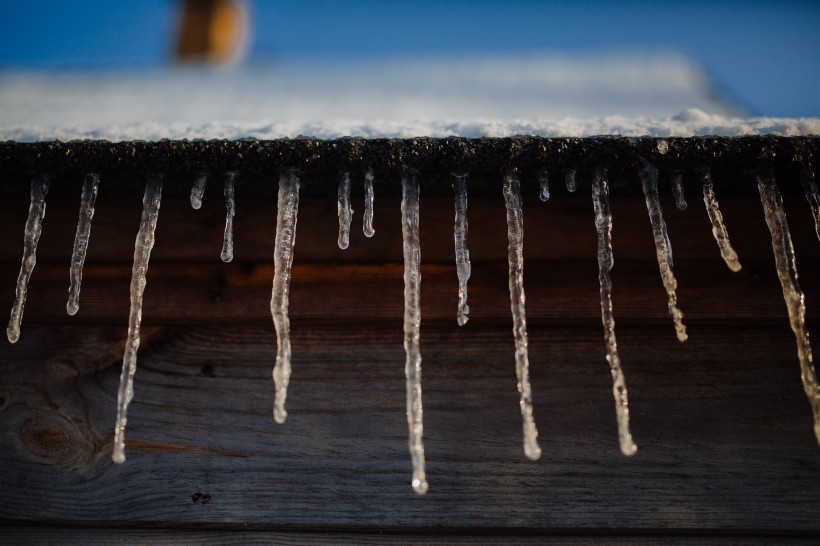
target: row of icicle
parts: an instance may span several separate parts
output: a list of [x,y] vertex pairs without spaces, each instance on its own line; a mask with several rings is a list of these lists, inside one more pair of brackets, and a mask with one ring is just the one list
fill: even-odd
[[[402,173],[402,198],[401,205],[405,291],[404,337],[409,445],[413,468],[412,487],[420,495],[427,491],[423,437],[420,337],[420,290],[419,185],[416,172],[406,166]],[[755,177],[771,235],[775,261],[797,346],[803,384],[813,412],[816,438],[820,443],[820,391],[812,361],[810,338],[806,328],[804,295],[799,286],[793,247],[781,198],[772,171],[763,170]],[[271,312],[277,338],[277,353],[273,373],[275,392],[273,415],[277,424],[286,422],[285,402],[291,373],[291,350],[289,334],[288,297],[297,221],[300,182],[296,171],[282,173],[279,183]],[[523,271],[523,216],[519,176],[514,168],[503,178],[503,193],[507,210],[509,282],[515,349],[515,366],[522,418],[524,454],[534,461],[541,456],[534,419],[529,373]],[[124,462],[124,438],[128,406],[132,398],[139,343],[143,295],[162,193],[163,176],[154,174],[147,177],[139,232],[136,239],[130,292],[131,304],[117,408],[113,461]],[[629,426],[628,394],[618,352],[613,313],[611,271],[614,262],[611,235],[612,228],[607,171],[601,167],[593,173],[592,196],[598,242],[599,281],[606,356],[612,376],[620,449],[627,456],[637,452]],[[645,160],[640,175],[654,238],[661,277],[668,296],[668,306],[679,342],[687,341],[687,333],[677,301],[671,246],[658,195],[658,170]],[[28,282],[36,262],[36,249],[42,228],[50,177],[36,174],[31,182],[31,203],[25,229],[23,258],[7,335],[12,344],[19,338]],[[78,311],[82,272],[90,237],[91,222],[100,181],[96,174],[87,174],[83,184],[80,212],[71,263],[67,313],[73,315]],[[454,237],[458,284],[457,322],[461,327],[468,321],[467,284],[471,270],[467,240],[467,174],[454,175],[455,220]],[[701,174],[704,203],[721,256],[733,272],[742,269],[736,253],[731,246],[708,169]],[[353,212],[350,202],[350,175],[344,173],[338,190],[339,248],[347,249]],[[226,262],[233,260],[234,172],[224,174],[224,195],[227,211],[221,259]],[[801,178],[820,239],[820,195],[808,160]],[[365,210],[362,229],[367,237],[373,237],[373,171],[368,169],[364,179]],[[197,175],[189,197],[193,208],[200,209],[208,175]],[[681,174],[672,174],[671,186],[678,209],[686,209]],[[539,175],[540,199],[546,202],[550,196],[548,175],[545,171]],[[565,183],[570,192],[576,191],[575,169],[566,172]]]

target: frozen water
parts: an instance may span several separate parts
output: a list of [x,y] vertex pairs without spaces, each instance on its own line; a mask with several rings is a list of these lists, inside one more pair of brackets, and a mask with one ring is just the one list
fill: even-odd
[[151,253],[155,240],[155,233],[160,205],[163,183],[162,176],[150,173],[147,177],[143,202],[143,208],[139,230],[136,238],[130,290],[131,301],[128,331],[123,360],[118,397],[114,444],[112,458],[115,463],[125,462],[124,438],[127,421],[127,409],[133,397],[133,383],[137,365],[137,353],[140,343],[140,331],[142,315],[143,295],[146,284],[146,276]]
[[221,253],[221,260],[226,263],[233,261],[234,244],[233,243],[233,221],[235,213],[235,205],[234,190],[236,173],[230,172],[225,174],[224,191],[224,196],[226,204],[226,221],[223,242],[223,247]]
[[412,486],[417,494],[425,494],[428,489],[425,470],[425,460],[423,440],[423,414],[421,376],[420,331],[420,286],[421,282],[420,265],[419,220],[419,185],[414,171],[406,167],[402,177],[402,187],[403,195],[401,204],[404,269],[404,344],[406,355],[405,376],[406,374],[407,416],[409,432],[408,441],[413,470]]
[[99,177],[95,174],[86,174],[82,190],[79,217],[71,261],[70,276],[69,298],[67,304],[67,313],[74,316],[79,308],[79,299],[83,269],[90,237],[91,225],[99,184]]
[[550,196],[549,183],[549,179],[547,171],[542,171],[539,175],[539,197],[541,201],[545,202],[549,200]]
[[712,226],[712,233],[717,243],[722,257],[726,264],[732,271],[737,272],[741,270],[741,265],[737,255],[730,243],[728,233],[724,223],[722,214],[719,209],[719,205],[714,190],[714,185],[708,170],[702,174],[703,190],[703,197],[709,219]]
[[657,143],[657,149],[659,154],[664,155],[668,153],[669,149],[669,145],[667,141],[665,140],[659,140]]
[[504,178],[503,190],[506,206],[508,233],[509,286],[515,343],[515,354],[517,385],[520,396],[520,407],[522,418],[524,453],[530,460],[538,460],[542,454],[537,441],[538,432],[534,422],[531,387],[529,379],[528,343],[526,328],[525,297],[523,281],[523,214],[519,179],[516,171],[511,171]]
[[459,280],[457,321],[460,327],[466,324],[469,319],[469,307],[467,303],[467,284],[471,274],[471,266],[469,258],[469,251],[466,245],[468,231],[467,210],[467,192],[466,181],[467,175],[455,175],[452,184],[455,196],[455,224],[454,228],[455,256],[458,280]]
[[678,172],[672,174],[671,181],[672,190],[676,205],[679,210],[686,210],[687,206],[685,199],[682,176],[682,174]]
[[37,246],[41,234],[43,221],[46,209],[45,198],[49,188],[50,180],[46,175],[34,175],[31,184],[31,198],[29,212],[24,231],[24,249],[22,261],[16,287],[16,295],[7,329],[7,339],[14,344],[19,338],[21,325],[27,293],[28,283],[36,263],[36,254]]
[[352,221],[353,210],[351,206],[350,197],[350,191],[351,185],[349,173],[345,173],[340,182],[338,190],[337,207],[339,222],[339,226],[338,245],[340,249],[346,249],[349,245],[350,228]]
[[573,193],[577,190],[576,179],[576,169],[573,168],[567,171],[565,175],[565,183],[568,191]]
[[274,260],[275,270],[273,282],[271,302],[271,311],[277,338],[277,354],[273,374],[275,393],[273,415],[276,422],[280,424],[285,422],[287,415],[285,404],[291,372],[291,361],[290,326],[288,314],[289,298],[289,288],[293,258],[298,210],[300,182],[295,172],[291,171],[280,175],[277,205],[278,209],[275,241]]
[[820,195],[815,179],[815,175],[810,162],[810,158],[804,158],[804,168],[801,174],[801,182],[805,192],[805,195],[811,209],[814,220],[816,233],[820,241]]
[[654,237],[658,264],[663,283],[668,296],[668,308],[674,323],[677,337],[679,341],[684,342],[688,338],[685,327],[682,322],[683,314],[677,306],[677,298],[676,294],[677,282],[673,272],[673,263],[671,243],[668,236],[666,224],[664,220],[660,203],[657,186],[658,173],[656,167],[644,161],[644,167],[640,173],[648,211]]
[[208,175],[204,173],[198,173],[191,190],[190,200],[192,208],[196,210],[201,209],[204,194],[208,179]]
[[598,169],[594,176],[592,191],[596,230],[598,235],[598,256],[602,319],[607,357],[613,381],[613,392],[615,403],[620,449],[624,455],[630,456],[636,453],[637,447],[634,443],[630,432],[628,395],[617,347],[612,299],[612,282],[609,274],[614,264],[611,234],[613,224],[609,201],[608,179],[604,170]]
[[374,177],[372,169],[368,169],[365,175],[364,189],[365,191],[365,210],[363,216],[363,232],[365,236],[369,238],[374,236],[375,231],[373,226],[374,208],[374,190],[373,185],[374,181]]

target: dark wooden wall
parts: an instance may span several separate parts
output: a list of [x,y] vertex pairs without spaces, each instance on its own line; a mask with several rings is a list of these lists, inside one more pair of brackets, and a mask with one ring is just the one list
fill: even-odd
[[[61,542],[302,543],[420,542],[489,543],[694,543],[811,542],[820,536],[820,458],[759,201],[752,197],[721,200],[722,209],[744,269],[736,275],[721,263],[699,196],[691,196],[685,213],[664,200],[676,261],[680,302],[691,337],[685,345],[676,341],[654,255],[652,236],[642,199],[613,197],[615,261],[613,275],[618,339],[628,385],[637,456],[625,459],[618,450],[610,377],[604,358],[591,201],[588,195],[525,202],[525,280],[535,414],[544,457],[528,462],[522,450],[507,283],[503,198],[470,201],[471,321],[462,329],[455,324],[457,279],[452,261],[452,200],[422,197],[422,336],[425,433],[430,491],[422,498],[412,492],[406,439],[400,221],[397,199],[376,200],[376,235],[371,241],[361,235],[359,201],[349,250],[337,250],[336,199],[302,199],[290,301],[294,364],[286,425],[276,425],[271,417],[275,339],[269,311],[275,202],[239,199],[236,220],[236,261],[228,266],[219,261],[224,213],[222,199],[210,193],[202,210],[194,212],[184,200],[163,202],[146,293],[143,335],[126,439],[127,461],[119,466],[110,461],[116,398],[128,314],[130,263],[139,215],[139,199],[107,199],[101,186],[78,316],[66,316],[68,265],[79,202],[50,200],[19,343],[0,345],[0,541],[11,543]],[[806,202],[795,198],[787,203],[812,328],[820,326],[820,250]],[[0,203],[0,299],[10,310],[19,263],[27,203],[12,200]]]

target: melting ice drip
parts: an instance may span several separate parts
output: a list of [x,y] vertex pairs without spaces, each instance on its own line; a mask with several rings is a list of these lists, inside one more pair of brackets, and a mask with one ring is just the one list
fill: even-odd
[[365,236],[369,238],[374,236],[375,232],[373,225],[374,213],[374,175],[372,169],[368,169],[365,175],[364,189],[365,191],[365,209],[363,217],[363,232]]
[[541,450],[537,442],[538,433],[533,418],[532,393],[529,378],[528,343],[526,330],[525,297],[523,282],[523,213],[520,192],[520,182],[516,172],[512,171],[504,177],[503,193],[505,198],[508,233],[509,286],[515,343],[515,354],[517,385],[520,396],[520,407],[523,423],[523,442],[525,455],[533,461],[541,457]]
[[658,173],[657,168],[645,161],[644,166],[640,173],[644,193],[655,242],[657,258],[663,283],[668,296],[668,304],[669,312],[673,320],[678,340],[682,342],[686,341],[688,337],[682,320],[683,314],[677,306],[677,298],[676,294],[677,282],[673,272],[673,262],[671,245],[661,207],[657,187]]
[[471,264],[469,258],[469,251],[466,245],[468,231],[467,212],[467,192],[466,181],[467,175],[454,175],[454,180],[452,184],[454,190],[455,216],[454,236],[455,248],[455,258],[459,283],[457,321],[460,327],[465,325],[469,319],[469,307],[467,303],[467,284],[471,274]]
[[79,298],[81,287],[83,267],[86,257],[95,205],[100,180],[96,174],[87,174],[84,181],[81,197],[81,201],[78,224],[76,233],[71,261],[70,274],[69,298],[67,304],[67,313],[74,316],[79,308]]
[[722,257],[731,271],[738,272],[742,268],[737,255],[730,243],[728,233],[725,226],[714,189],[714,184],[711,178],[711,173],[707,170],[702,174],[703,190],[703,197],[707,213],[712,226],[712,232],[720,251]]
[[50,182],[48,177],[44,175],[34,175],[31,184],[31,198],[28,216],[25,227],[24,236],[24,249],[21,267],[16,286],[16,296],[7,330],[7,338],[12,343],[16,343],[20,336],[20,330],[30,277],[36,264],[36,251],[42,230],[42,226],[46,208],[45,198],[48,191]]
[[236,173],[230,172],[225,175],[224,190],[224,196],[226,204],[226,221],[223,242],[223,247],[221,253],[221,258],[223,262],[228,263],[233,260],[234,247],[233,240],[233,220],[235,213],[235,206],[234,189]]
[[757,182],[766,221],[771,234],[773,251],[778,275],[782,288],[791,326],[796,339],[798,357],[801,369],[801,377],[806,395],[812,408],[815,436],[820,444],[820,392],[814,367],[809,333],[806,326],[805,317],[806,310],[804,294],[799,286],[795,255],[780,192],[772,173],[757,174]]
[[349,245],[350,228],[352,221],[353,211],[350,200],[350,193],[351,185],[349,173],[344,173],[338,189],[337,207],[339,222],[339,226],[338,245],[340,249],[347,249]]
[[290,326],[288,314],[289,298],[289,288],[295,240],[299,198],[300,181],[296,174],[291,171],[280,175],[277,205],[278,209],[275,241],[274,260],[275,269],[270,307],[277,338],[277,352],[273,374],[275,393],[273,415],[276,422],[280,424],[285,422],[287,415],[285,404],[291,372],[291,361]]
[[614,259],[611,241],[612,215],[610,211],[608,183],[606,172],[598,169],[594,176],[592,191],[593,204],[595,215],[595,224],[598,236],[598,256],[602,319],[604,330],[604,337],[607,354],[606,358],[609,364],[612,377],[620,448],[623,454],[629,456],[633,455],[638,451],[630,433],[629,418],[628,395],[617,347],[612,299],[612,282],[609,274],[614,264]]
[[112,458],[115,463],[125,462],[124,439],[128,407],[133,397],[133,383],[137,365],[137,353],[140,343],[140,330],[142,315],[143,295],[146,284],[146,277],[151,251],[154,245],[156,228],[162,192],[163,180],[160,175],[152,174],[147,176],[143,202],[143,208],[139,230],[136,238],[130,290],[130,305],[129,324],[118,396],[114,444]]
[[421,282],[420,263],[419,219],[419,186],[415,171],[405,167],[402,178],[402,189],[403,195],[401,205],[404,270],[404,344],[406,355],[405,376],[406,374],[407,415],[409,434],[408,440],[413,470],[412,487],[417,494],[425,494],[428,489],[425,470],[425,459],[423,441],[423,417],[421,375],[420,330],[421,315],[420,304],[420,286]]

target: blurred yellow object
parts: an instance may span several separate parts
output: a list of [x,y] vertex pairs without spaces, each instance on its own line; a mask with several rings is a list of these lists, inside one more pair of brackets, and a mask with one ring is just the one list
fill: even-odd
[[223,64],[239,58],[244,48],[247,25],[247,18],[244,3],[237,0],[182,0],[179,33],[176,48],[176,61],[181,62],[203,62],[217,64]]

